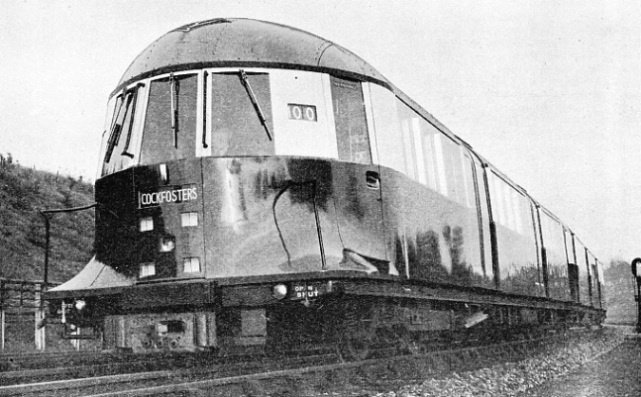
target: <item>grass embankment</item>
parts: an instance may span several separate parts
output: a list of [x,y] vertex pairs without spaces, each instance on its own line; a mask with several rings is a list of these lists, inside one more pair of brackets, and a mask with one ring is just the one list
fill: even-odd
[[[11,157],[0,155],[0,278],[36,281],[43,280],[45,248],[45,221],[38,211],[46,209],[70,208],[88,205],[93,202],[93,185],[85,182],[81,179],[23,167],[15,163]],[[94,233],[94,210],[72,213],[63,213],[51,215],[50,241],[49,282],[64,282],[79,272],[92,256]],[[34,316],[28,309],[32,302],[24,302],[28,306],[16,307],[15,298],[7,308],[5,336],[5,352],[24,352],[34,350]],[[70,349],[71,343],[60,338],[61,325],[47,326],[47,350]],[[15,296],[18,292],[6,292],[4,296],[7,300]]]
[[[30,280],[43,280],[45,236],[45,222],[38,210],[61,208],[69,208],[87,205],[93,203],[93,185],[86,183],[81,179],[23,167],[13,162],[12,157],[0,155],[0,277]],[[92,255],[94,232],[94,214],[92,209],[86,211],[51,215],[51,225],[49,281],[56,282],[64,282],[77,273],[88,261]]]

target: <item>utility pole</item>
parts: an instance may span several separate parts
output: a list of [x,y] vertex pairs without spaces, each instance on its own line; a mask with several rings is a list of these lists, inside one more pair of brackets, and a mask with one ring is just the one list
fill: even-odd
[[46,291],[49,283],[49,279],[48,275],[49,271],[49,262],[50,240],[50,219],[48,215],[57,213],[66,212],[72,212],[85,210],[93,208],[98,205],[95,203],[90,205],[79,207],[59,209],[43,210],[38,211],[45,220],[45,229],[46,237],[45,246],[44,267],[43,272],[44,276],[43,279],[43,286]]
[[641,334],[641,258],[635,258],[631,264],[631,270],[636,282],[635,299],[637,303],[637,319],[636,332]]

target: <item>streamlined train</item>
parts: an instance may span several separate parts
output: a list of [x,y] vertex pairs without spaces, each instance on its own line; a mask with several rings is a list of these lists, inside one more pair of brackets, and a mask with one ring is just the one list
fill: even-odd
[[95,190],[95,256],[77,276],[45,294],[50,306],[68,327],[87,331],[101,339],[104,349],[127,349],[136,352],[175,350],[237,351],[303,348],[320,344],[336,346],[348,357],[364,358],[377,346],[394,346],[414,352],[442,343],[460,343],[561,329],[573,325],[601,324],[605,316],[603,274],[599,260],[565,224],[361,58],[337,44],[298,29],[264,21],[220,18],[189,24],[169,32],[148,46],[131,64],[109,98]]

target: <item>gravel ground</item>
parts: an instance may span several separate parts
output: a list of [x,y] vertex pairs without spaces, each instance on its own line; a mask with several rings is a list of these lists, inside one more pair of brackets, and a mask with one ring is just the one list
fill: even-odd
[[534,388],[525,393],[519,395],[518,397],[534,397],[543,396],[566,397],[636,397],[641,396],[641,338],[634,341],[628,341],[581,368],[563,377]]
[[596,334],[587,335],[556,345],[556,350],[518,361],[502,363],[471,371],[450,373],[434,377],[424,370],[419,361],[336,371],[328,373],[313,373],[285,379],[278,378],[263,382],[250,382],[225,390],[218,396],[277,397],[467,397],[611,397],[641,397],[641,339],[624,340],[625,332],[611,328]]
[[[641,380],[639,371],[641,371],[641,342],[627,342],[623,344],[623,335],[619,333],[611,333],[595,342],[572,344],[551,354],[531,358],[518,362],[501,364],[469,372],[453,373],[444,378],[432,379],[404,386],[395,391],[371,394],[365,393],[359,396],[394,397],[473,397],[515,396],[519,397],[550,396],[596,397],[605,396],[641,396]],[[611,388],[617,388],[615,392],[610,392]]]

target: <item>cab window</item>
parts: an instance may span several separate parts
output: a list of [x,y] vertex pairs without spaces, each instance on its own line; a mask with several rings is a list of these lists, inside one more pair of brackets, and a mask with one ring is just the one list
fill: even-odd
[[193,157],[195,152],[197,105],[197,95],[198,79],[196,74],[172,76],[151,81],[143,134],[141,164],[150,164]]
[[240,72],[220,73],[212,74],[211,102],[211,155],[225,157],[274,155],[274,149],[272,112],[269,75],[265,73]]
[[134,122],[136,118],[136,111],[143,86],[140,85],[127,90],[116,97],[111,120],[104,134],[103,139],[101,158],[102,160],[101,175],[109,174],[117,171],[129,166],[134,157],[132,146],[132,137],[135,133]]

